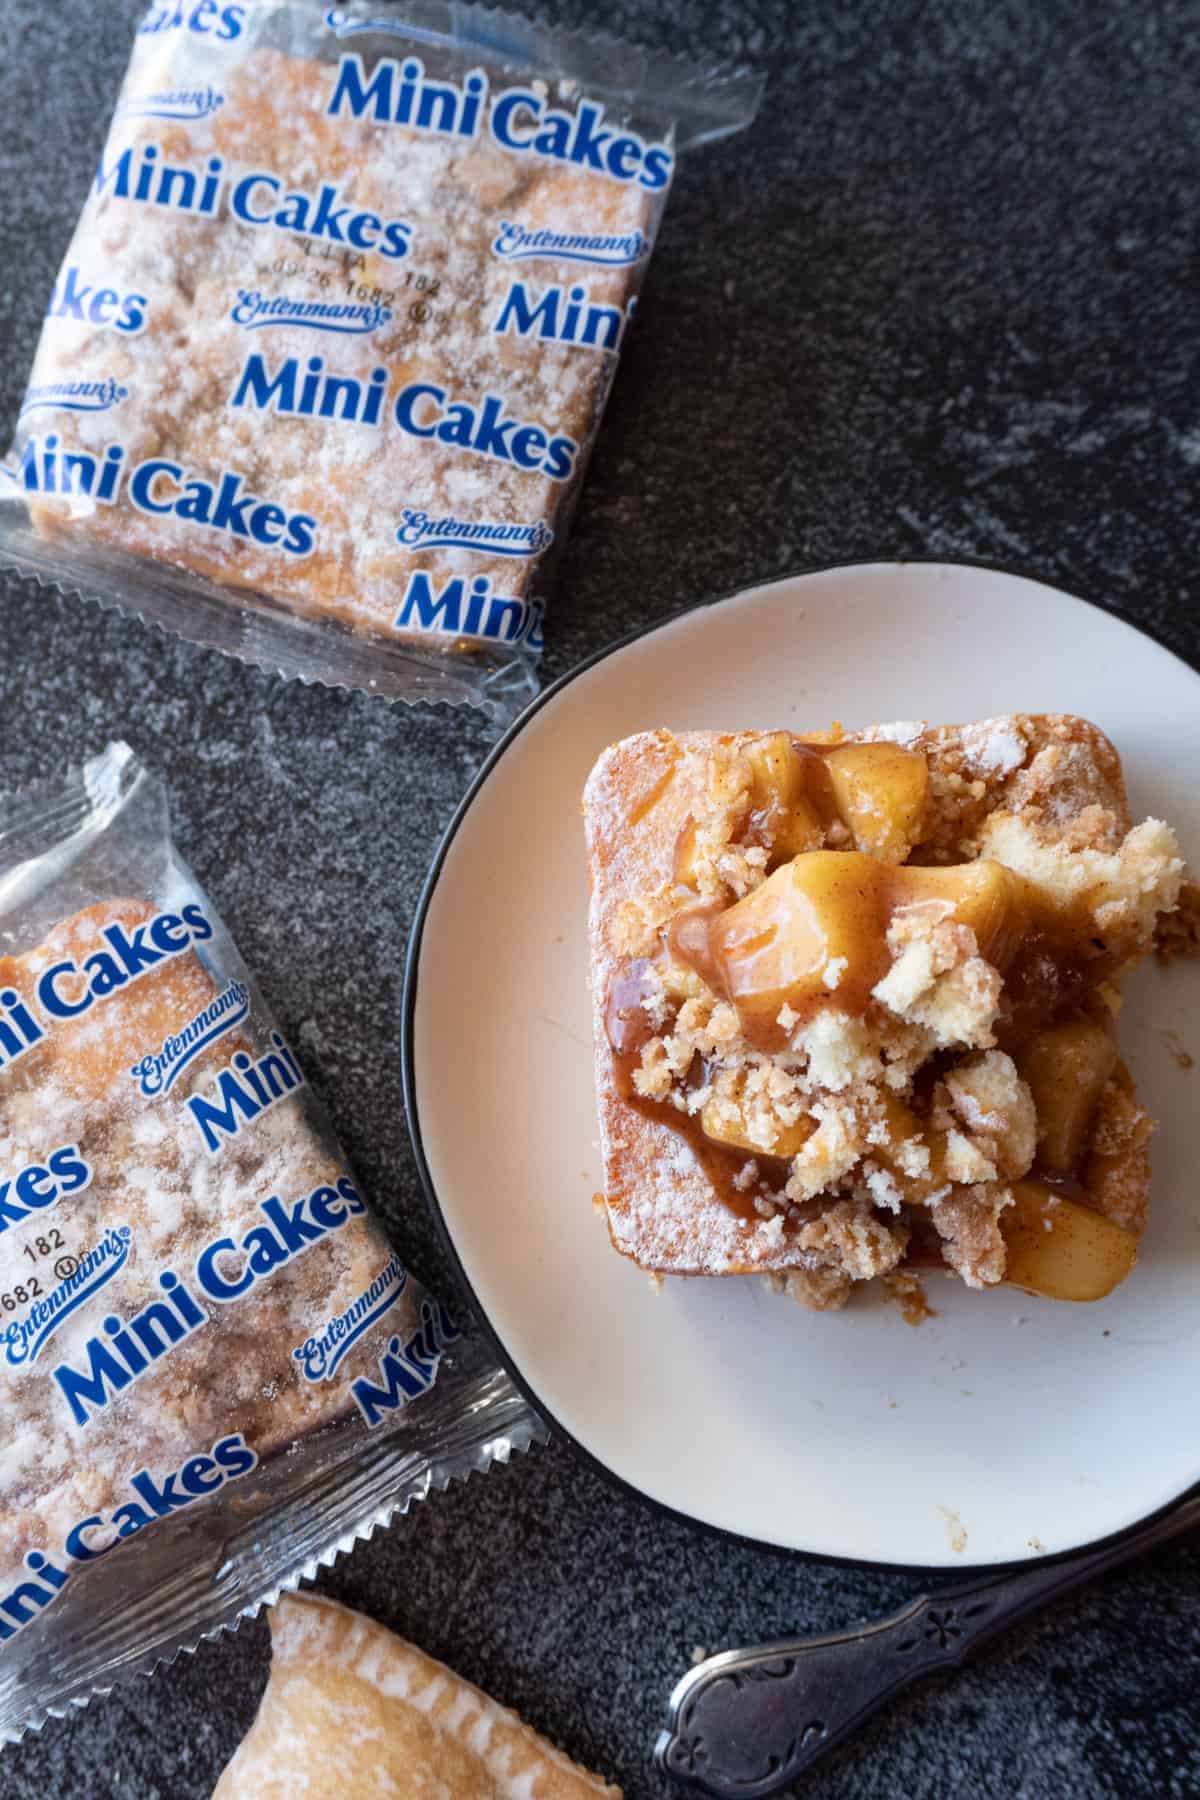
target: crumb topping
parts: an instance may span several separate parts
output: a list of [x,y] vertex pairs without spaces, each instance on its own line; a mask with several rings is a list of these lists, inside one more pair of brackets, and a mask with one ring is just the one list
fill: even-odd
[[894,959],[888,974],[872,989],[875,998],[897,1017],[926,1029],[937,1048],[989,1046],[994,1040],[992,1029],[999,1007],[1002,982],[999,972],[979,955],[974,933],[969,926],[934,920],[928,915],[897,919],[888,930],[887,942]]

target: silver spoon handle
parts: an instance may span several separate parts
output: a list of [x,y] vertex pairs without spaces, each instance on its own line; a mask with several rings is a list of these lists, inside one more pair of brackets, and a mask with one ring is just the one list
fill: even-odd
[[947,1587],[917,1600],[891,1617],[851,1631],[724,1652],[708,1658],[681,1678],[668,1703],[668,1727],[660,1736],[654,1756],[659,1769],[695,1793],[721,1800],[763,1800],[788,1786],[904,1688],[936,1671],[960,1667],[979,1647],[1034,1610],[1091,1577],[1132,1558],[1200,1522],[1200,1495],[1195,1495],[1157,1519],[1106,1547],[1049,1564],[1042,1562],[1014,1573]]

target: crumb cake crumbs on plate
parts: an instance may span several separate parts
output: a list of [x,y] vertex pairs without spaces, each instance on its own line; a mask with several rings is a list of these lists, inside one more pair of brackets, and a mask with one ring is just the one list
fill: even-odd
[[903,722],[851,732],[643,732],[604,751],[583,796],[591,882],[589,938],[607,1225],[615,1248],[655,1275],[761,1274],[817,1310],[843,1306],[857,1281],[941,1269],[978,1289],[1004,1282],[1053,1299],[1100,1299],[1131,1271],[1147,1213],[1151,1123],[1115,1043],[1122,975],[1156,945],[1169,954],[1194,945],[1197,899],[1172,828],[1156,818],[1132,825],[1117,751],[1097,727],[1074,716],[1018,714],[961,726]]

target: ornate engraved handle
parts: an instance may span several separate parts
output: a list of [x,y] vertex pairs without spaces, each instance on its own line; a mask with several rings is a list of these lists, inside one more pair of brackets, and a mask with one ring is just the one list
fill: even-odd
[[788,1786],[901,1690],[931,1673],[960,1666],[983,1644],[1044,1602],[1200,1522],[1200,1495],[1108,1546],[1051,1564],[1041,1563],[1008,1575],[950,1587],[918,1599],[893,1617],[847,1632],[726,1652],[710,1657],[683,1677],[668,1702],[669,1725],[658,1740],[655,1758],[660,1769],[692,1791],[721,1800],[763,1800]]

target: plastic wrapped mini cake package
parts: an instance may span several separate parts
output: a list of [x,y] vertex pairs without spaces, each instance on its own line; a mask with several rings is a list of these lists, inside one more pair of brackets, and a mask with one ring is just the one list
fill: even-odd
[[400,11],[383,0],[332,7],[314,0],[166,0],[145,14],[94,179],[52,295],[11,450],[0,468],[0,559],[55,587],[131,608],[175,632],[285,673],[402,698],[471,703],[508,716],[536,691],[546,594],[654,242],[679,150],[746,126],[757,107],[761,80],[646,54],[609,37],[562,32],[484,7],[424,1]]
[[504,1375],[412,1276],[379,1230],[297,1062],[206,895],[173,849],[163,788],[120,743],[61,780],[0,803],[0,1405],[0,1741],[8,1741],[126,1674],[145,1670],[258,1608],[431,1490],[528,1447],[544,1430]]

